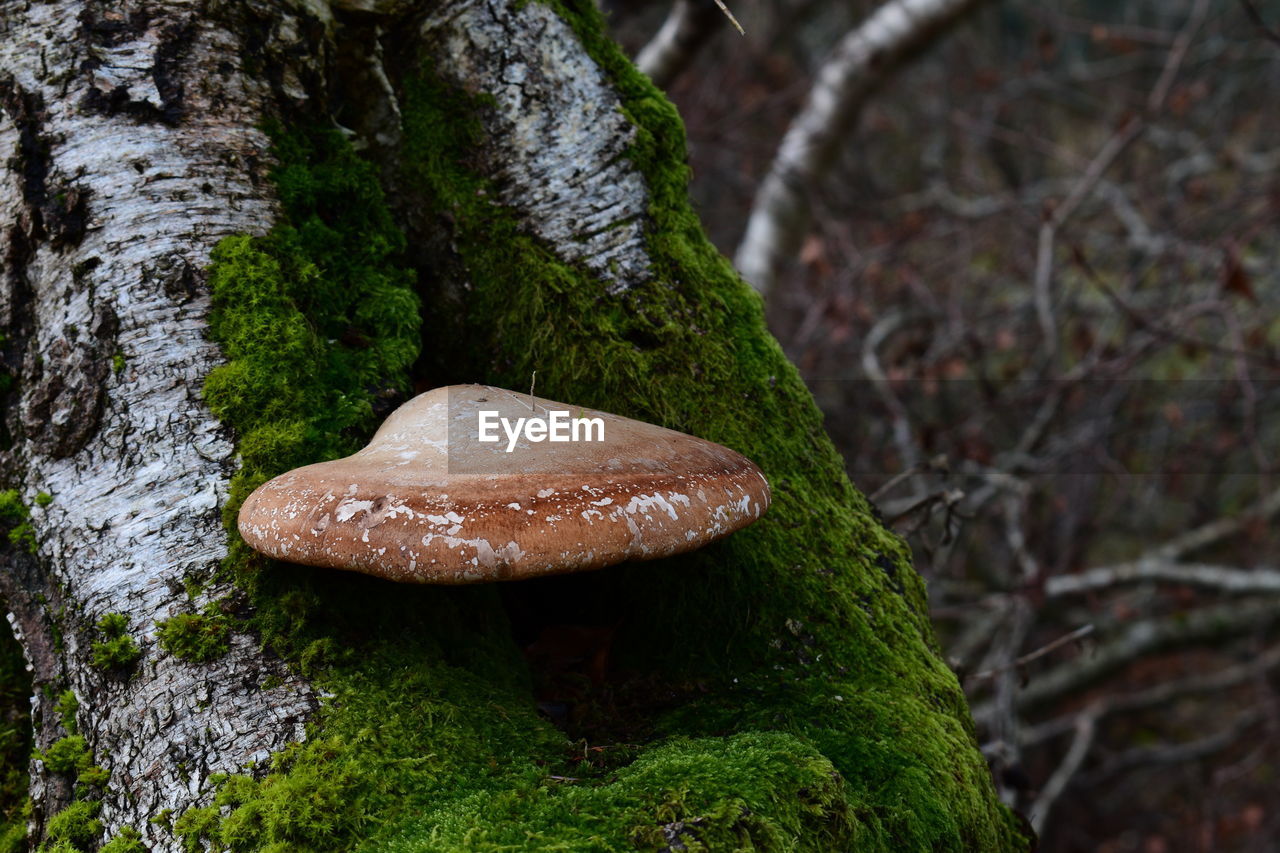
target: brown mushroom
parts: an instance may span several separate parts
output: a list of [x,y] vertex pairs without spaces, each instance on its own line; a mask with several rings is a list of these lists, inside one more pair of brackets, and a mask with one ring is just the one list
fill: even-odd
[[691,551],[754,522],[769,507],[770,489],[761,471],[743,456],[720,445],[643,422],[487,386],[465,385],[436,389],[410,400],[387,419],[366,448],[349,457],[295,469],[260,486],[244,503],[238,518],[240,533],[253,548],[280,560],[363,572],[398,581],[456,584],[516,579],[599,568],[625,561],[653,559]]

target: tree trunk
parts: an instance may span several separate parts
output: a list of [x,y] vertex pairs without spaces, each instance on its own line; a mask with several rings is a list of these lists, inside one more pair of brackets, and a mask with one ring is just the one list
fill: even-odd
[[[200,849],[484,849],[503,845],[675,849],[753,844],[764,849],[1023,849],[1027,839],[998,801],[974,741],[964,698],[933,644],[922,587],[905,550],[846,481],[809,396],[764,329],[758,301],[707,243],[686,202],[682,131],[673,109],[606,39],[594,6],[495,1],[275,3],[0,3],[0,144],[8,165],[0,183],[2,368],[11,386],[0,400],[0,522],[9,528],[0,580],[35,688],[30,837],[83,849]],[[655,421],[733,446],[763,465],[777,504],[756,527],[692,556],[498,589],[405,588],[368,578],[272,563],[250,554],[227,521],[256,483],[287,468],[350,452],[412,388],[468,380],[523,387],[536,369],[539,394]]]

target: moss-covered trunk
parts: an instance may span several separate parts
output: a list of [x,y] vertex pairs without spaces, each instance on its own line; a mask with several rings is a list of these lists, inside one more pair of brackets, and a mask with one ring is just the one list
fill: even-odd
[[[228,640],[250,635],[288,662],[289,678],[323,698],[303,740],[238,775],[198,779],[184,805],[142,828],[151,845],[192,849],[555,850],[1022,850],[1030,845],[1017,820],[1000,805],[974,739],[963,695],[932,640],[923,587],[905,550],[846,479],[809,394],[764,328],[760,302],[707,242],[687,201],[683,130],[672,106],[616,51],[590,4],[487,2],[345,4],[299,11],[291,30],[326,73],[314,79],[292,73],[287,52],[259,65],[251,49],[238,67],[274,93],[263,108],[279,215],[265,237],[212,228],[191,239],[218,245],[195,287],[212,295],[206,328],[226,359],[203,383],[203,405],[233,430],[241,466],[228,483],[225,523],[252,487],[286,468],[350,452],[411,389],[464,380],[526,388],[536,370],[538,394],[642,418],[727,444],[760,464],[774,488],[775,506],[756,526],[689,557],[499,587],[413,589],[359,576],[271,563],[249,553],[228,524],[229,555],[217,573],[186,572],[187,613],[158,629],[146,655],[181,657],[184,667],[225,667]],[[94,696],[80,695],[80,719],[95,720]],[[132,771],[94,754],[114,776]]]

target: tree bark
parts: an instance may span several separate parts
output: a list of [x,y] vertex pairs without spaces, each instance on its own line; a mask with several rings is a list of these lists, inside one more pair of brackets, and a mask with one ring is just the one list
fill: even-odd
[[[3,406],[13,444],[0,457],[5,479],[31,507],[37,547],[33,555],[13,548],[4,577],[5,595],[35,672],[37,745],[45,749],[63,734],[52,704],[68,688],[81,702],[77,722],[97,761],[112,773],[100,816],[108,834],[126,824],[141,827],[163,809],[183,810],[207,795],[209,774],[233,772],[302,736],[302,724],[316,702],[308,685],[241,632],[233,636],[230,655],[198,666],[158,652],[155,622],[225,596],[227,589],[213,586],[189,601],[183,579],[209,576],[228,551],[218,515],[235,462],[233,439],[200,402],[199,383],[221,356],[204,332],[210,302],[201,282],[211,248],[224,234],[262,232],[276,215],[263,160],[266,138],[256,127],[276,94],[265,80],[244,74],[235,57],[256,50],[316,49],[288,31],[302,22],[284,14],[263,48],[247,44],[249,32],[268,25],[274,10],[211,16],[201,3],[5,3],[0,9],[0,146],[8,163],[0,193],[4,277],[0,292],[0,323],[6,330],[5,356],[19,380]],[[91,665],[99,618],[120,613],[142,653],[129,673]],[[41,837],[46,817],[69,804],[70,787],[32,761],[33,837]],[[50,492],[53,503],[37,508],[37,493]],[[268,693],[259,688],[268,677],[282,684]]]
[[[15,385],[1,400],[0,489],[16,489],[34,538],[10,535],[0,579],[35,685],[30,838],[68,841],[83,850],[134,831],[149,848],[425,849],[605,838],[605,846],[752,843],[764,849],[836,847],[1021,849],[1027,838],[996,799],[958,686],[938,655],[907,554],[845,480],[809,396],[764,329],[758,301],[707,244],[686,203],[682,132],[673,109],[604,37],[594,6],[479,0],[273,4],[205,2],[10,2],[0,4],[0,147],[8,161],[0,187],[3,361]],[[414,382],[522,383],[537,369],[539,392],[664,423],[738,447],[763,465],[779,496],[771,516],[748,533],[694,556],[506,591],[410,589],[252,558],[221,520],[264,475],[346,449]],[[294,386],[333,384],[421,325],[425,353],[415,368],[357,369],[321,404],[286,399]],[[227,638],[193,649],[160,640],[181,615]],[[334,320],[319,306],[359,278],[371,295]],[[425,317],[407,314],[393,268],[416,270]],[[260,365],[298,333],[304,368]],[[79,734],[89,754],[72,767],[59,758]],[[353,149],[372,164],[386,192],[368,187]],[[576,680],[573,659],[617,661]]]

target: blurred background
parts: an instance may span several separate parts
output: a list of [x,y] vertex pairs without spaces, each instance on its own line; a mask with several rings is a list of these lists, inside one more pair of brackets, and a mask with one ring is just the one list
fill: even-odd
[[[895,0],[726,0],[745,36],[708,0],[689,5],[609,0],[614,34],[664,85],[687,123],[695,200],[712,239],[742,267],[749,219],[791,231],[762,284],[770,326],[817,396],[853,479],[914,549],[946,655],[970,694],[980,740],[1004,796],[1038,827],[1044,851],[1280,850],[1280,140],[1280,3],[1275,0]],[[792,196],[781,214],[758,206],[770,174]],[[830,155],[805,163],[803,144],[778,154],[785,134],[795,142],[825,141]]]

